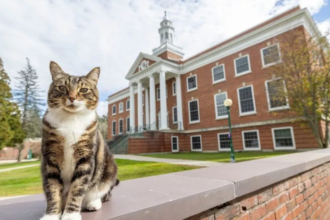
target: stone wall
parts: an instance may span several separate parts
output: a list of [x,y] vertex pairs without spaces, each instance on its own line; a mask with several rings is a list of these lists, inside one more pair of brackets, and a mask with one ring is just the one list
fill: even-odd
[[188,220],[266,220],[305,220],[309,219],[328,220],[330,219],[330,200],[329,196],[330,192],[330,163],[327,163],[306,172],[273,185],[246,196],[235,199],[235,200],[192,217],[185,219]]

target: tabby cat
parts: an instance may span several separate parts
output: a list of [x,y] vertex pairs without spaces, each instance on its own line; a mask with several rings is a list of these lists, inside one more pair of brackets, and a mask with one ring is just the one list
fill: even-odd
[[86,76],[73,76],[65,73],[57,63],[51,61],[50,68],[52,79],[48,94],[48,108],[43,118],[42,153],[42,163],[41,170],[44,190],[47,203],[46,213],[40,220],[80,220],[81,216],[80,212],[82,209],[90,211],[95,211],[100,209],[103,202],[109,200],[110,194],[113,187],[119,183],[117,179],[117,166],[112,155],[109,151],[98,128],[96,109],[99,96],[97,88],[97,84],[100,72],[100,68],[95,68],[89,72]]

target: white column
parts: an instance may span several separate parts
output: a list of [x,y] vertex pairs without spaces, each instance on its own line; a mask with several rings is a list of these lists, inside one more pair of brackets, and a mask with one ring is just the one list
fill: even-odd
[[156,101],[155,90],[155,82],[154,77],[152,74],[149,78],[150,96],[150,118],[151,130],[156,130],[156,106],[155,99]]
[[135,132],[135,108],[134,91],[134,86],[132,85],[130,85],[130,132],[133,133]]
[[138,97],[137,102],[138,102],[137,106],[138,116],[138,127],[139,131],[142,131],[143,125],[143,111],[142,94],[142,84],[140,80],[138,83]]
[[169,129],[167,125],[167,106],[166,89],[166,75],[165,71],[161,71],[159,74],[160,86],[160,100],[161,118],[161,123],[160,130],[164,130]]
[[181,85],[181,79],[179,74],[177,77],[176,75],[176,95],[177,109],[178,125],[178,130],[184,130],[183,123],[183,119],[182,106],[182,102]]
[[149,118],[149,89],[147,88],[145,88],[145,95],[144,93],[145,101],[145,118],[146,124],[148,127],[150,123]]

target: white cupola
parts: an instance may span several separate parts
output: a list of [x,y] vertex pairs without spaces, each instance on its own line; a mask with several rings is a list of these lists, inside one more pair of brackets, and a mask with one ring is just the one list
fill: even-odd
[[166,11],[165,11],[163,19],[160,24],[162,26],[159,28],[160,42],[162,44],[166,42],[173,44],[174,36],[174,32],[175,30],[173,26],[172,27],[172,23],[168,18]]

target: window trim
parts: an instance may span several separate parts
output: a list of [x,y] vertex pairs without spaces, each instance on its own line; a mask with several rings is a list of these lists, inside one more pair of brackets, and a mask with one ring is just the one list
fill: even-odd
[[[118,105],[114,104],[112,106],[112,115],[116,115],[117,113],[117,106]],[[114,112],[114,106],[116,110],[115,114]]]
[[[189,92],[194,91],[198,89],[198,84],[197,75],[195,74],[193,75],[192,75],[186,78],[187,88],[187,92]],[[196,80],[196,87],[192,89],[189,89],[189,86],[188,79],[193,77],[197,77],[195,78]]]
[[221,151],[227,152],[231,150],[229,147],[229,149],[225,149],[221,148],[220,135],[225,135],[225,133],[228,137],[229,133],[230,132],[224,132],[222,133],[217,133],[218,145],[218,150]]
[[[239,105],[239,116],[246,116],[250,115],[257,114],[256,108],[256,104],[255,100],[254,91],[253,85],[247,85],[249,86],[245,86],[243,87],[237,88],[238,101]],[[252,89],[251,88],[252,92],[252,95],[254,107],[254,111],[252,112],[242,113],[241,110],[241,105],[239,91],[241,89],[248,88],[246,87],[251,87]]]
[[[172,122],[173,124],[178,124],[178,120],[177,121],[174,121],[174,108],[176,108],[177,109],[177,106],[174,106],[172,107]],[[177,119],[178,119],[178,114],[177,114]],[[177,112],[178,113],[178,112]]]
[[[279,43],[275,43],[275,44],[270,45],[266,47],[260,49],[262,64],[262,68],[266,68],[270,66],[277,65],[275,64],[282,61],[281,58],[281,54],[280,50]],[[276,62],[271,63],[269,64],[265,64],[264,61],[263,50],[264,50],[273,46],[276,45],[278,49],[279,56],[279,60]]]
[[126,133],[127,133],[131,132],[130,125],[130,123],[127,123],[129,118],[130,121],[130,117],[126,117]]
[[[242,137],[243,147],[244,151],[259,151],[261,150],[261,146],[260,139],[259,130],[257,129],[253,129],[255,130],[246,130],[242,131]],[[246,148],[245,141],[245,139],[244,134],[249,132],[257,132],[257,137],[259,146],[257,147],[259,148]]]
[[126,111],[130,111],[130,108],[127,108],[128,104],[127,106],[128,101],[130,104],[130,100],[126,100]]
[[[176,81],[172,82],[172,96],[176,96],[176,82],[174,82]],[[173,92],[175,91],[175,93]],[[175,85],[175,86],[174,87],[174,85]],[[175,87],[175,90],[174,89]]]
[[[235,77],[237,77],[248,74],[252,72],[250,61],[249,54],[246,55],[242,56],[241,56],[235,59],[234,60]],[[237,71],[236,64],[236,60],[246,57],[248,58],[249,70],[238,74]]]
[[[117,128],[117,124],[116,120],[112,120],[112,136],[115,136],[116,134]],[[114,132],[114,128],[113,124],[115,121],[115,130]]]
[[[171,136],[171,148],[172,152],[179,152],[179,137],[177,136]],[[177,150],[173,150],[173,138],[176,138],[177,140]]]
[[[212,84],[216,84],[222,82],[226,80],[225,68],[225,64],[221,64],[221,65],[214,66],[211,70],[212,76]],[[219,66],[223,66],[223,68],[224,78],[216,81],[214,81],[214,74],[213,70],[218,67],[221,67]]]
[[[202,140],[202,136],[200,135],[194,135],[190,136],[190,139],[191,151],[199,151],[197,152],[203,151]],[[201,149],[195,150],[197,149],[193,149],[193,145],[192,140],[193,137],[200,137],[200,141]]]
[[[124,123],[123,118],[121,118],[117,121],[119,122],[118,125],[119,125],[118,128],[118,134],[123,134],[124,128]],[[122,131],[120,131],[120,121],[122,121]]]
[[[124,110],[124,106],[123,102],[120,102],[118,105],[118,113],[122,113]],[[122,109],[120,112],[120,107],[122,104]]]
[[[199,100],[197,99],[192,100],[188,101],[188,108],[189,112],[188,110],[189,116],[189,124],[201,123],[200,122],[200,115]],[[190,106],[190,102],[194,102],[192,101],[197,101],[198,112],[199,120],[197,121],[191,121]]]
[[[296,149],[295,138],[293,128],[292,126],[288,126],[286,127],[278,127],[272,128],[272,134],[273,144],[274,150],[294,150]],[[289,147],[282,148],[276,147],[275,130],[281,130],[283,129],[290,129],[291,131],[291,135],[293,146]]]
[[214,94],[214,100],[215,112],[215,116],[216,120],[223,119],[227,119],[228,117],[228,115],[222,116],[218,116],[217,108],[217,104],[216,99],[217,95],[226,94],[226,99],[228,98],[227,93],[227,91],[223,92]]
[[286,99],[287,105],[285,106],[272,108],[270,105],[271,104],[270,102],[268,86],[268,82],[270,82],[276,80],[282,80],[285,92],[286,90],[286,86],[285,81],[281,78],[276,78],[274,79],[266,80],[265,83],[266,92],[268,108],[269,111],[275,111],[279,110],[290,109],[289,100],[288,101],[288,96],[286,96]]

